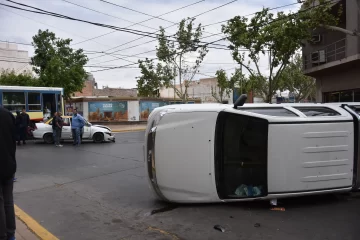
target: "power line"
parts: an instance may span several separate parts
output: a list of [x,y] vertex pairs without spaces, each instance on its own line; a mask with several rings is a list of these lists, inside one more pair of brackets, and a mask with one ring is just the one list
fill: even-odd
[[86,9],[91,11],[95,12],[111,17],[134,24],[146,27],[152,29],[156,30],[155,28],[147,26],[142,24],[138,24],[134,22],[127,20],[123,18],[119,17],[109,14],[96,10],[80,5],[66,0],[61,0],[63,1],[70,4]]
[[[16,13],[8,9],[6,9],[2,7],[0,7],[3,11],[6,11],[16,15],[20,16],[24,18],[26,18],[32,21],[42,24],[46,26],[48,26],[52,28],[57,29],[63,32],[79,37],[85,39],[87,39],[87,37],[82,36],[75,33],[70,32],[66,30],[59,28],[49,24],[43,23],[45,22],[38,21],[34,19],[23,15],[18,13]],[[95,41],[93,41],[101,45],[109,47],[111,46]]]
[[[40,14],[48,15],[60,18],[88,23],[93,25],[115,29],[118,31],[121,31],[130,33],[142,36],[152,37],[153,38],[157,38],[157,34],[156,36],[151,36],[151,34],[156,34],[142,31],[125,28],[121,28],[110,25],[109,25],[98,23],[88,21],[74,18],[63,15],[48,11],[46,11],[42,9],[34,7],[24,4],[18,3],[14,1],[10,0],[6,0],[6,1],[30,8],[41,11],[41,12],[25,9],[5,4],[0,3],[0,5],[2,5],[13,8],[18,9],[23,11],[27,11]],[[174,42],[176,41],[172,40],[170,40]],[[169,37],[173,37],[171,36],[166,36]],[[144,33],[146,34],[148,35],[144,35]]]
[[[230,4],[238,0],[234,0],[227,3],[223,4],[219,6],[206,11],[196,15],[191,18],[193,18],[210,12],[225,6]],[[117,46],[117,47],[110,49],[106,50],[106,52],[111,50],[128,44],[136,41],[141,39],[143,38],[137,38],[133,40],[132,40]],[[176,23],[174,24],[164,28],[165,29],[167,29],[174,26],[179,24],[180,23]],[[139,45],[136,46],[139,46],[148,43],[157,41],[158,40],[154,40],[143,43]],[[127,49],[123,49],[112,52],[112,53],[116,53],[117,52],[129,49],[129,48],[125,48]],[[91,59],[95,59],[106,55],[102,55],[94,58]],[[154,33],[160,32],[159,31],[159,30],[155,32]],[[129,47],[131,48],[133,47]]]
[[[236,1],[232,1],[217,7],[204,12],[194,16],[192,18],[202,15],[215,10],[222,7],[232,3]],[[154,42],[157,40],[152,40],[144,43],[129,47],[130,48],[121,49],[114,52],[111,53],[114,53],[130,49],[134,47],[140,46],[149,43]],[[268,10],[273,10],[290,6],[297,4],[299,4],[298,2],[296,3],[294,3],[271,8]],[[118,47],[125,45],[143,38],[137,38],[137,39],[127,42],[121,45],[117,46]],[[209,35],[211,36],[206,36],[200,39],[203,39],[218,35],[220,35],[223,33],[217,33],[219,34]],[[254,15],[257,13],[261,12],[262,11],[258,11],[247,15],[244,16],[249,16]],[[106,55],[102,55],[89,59],[91,60],[105,56]],[[213,25],[216,23],[213,24],[205,25],[202,27]],[[230,19],[223,21],[221,22],[225,22],[229,20]],[[170,25],[172,26],[166,27],[168,28],[173,26],[175,25]],[[111,50],[113,49],[109,49],[107,51]]]
[[13,41],[0,40],[0,42],[9,43],[17,44],[22,45],[27,45],[32,46],[32,44],[26,43],[13,42]]
[[[194,3],[184,6],[168,12],[158,15],[157,17],[163,16],[180,10],[197,4],[206,0],[201,0]],[[118,31],[113,31],[111,32],[97,36],[87,40],[72,44],[75,45],[86,42],[90,40],[91,40],[105,36],[113,33]],[[156,17],[153,17],[148,19],[135,23],[132,25],[127,26],[127,27],[131,27],[137,25],[151,20],[155,18]]]
[[[290,14],[282,18],[278,18],[264,24],[263,26],[271,24],[275,22],[283,20],[292,16],[294,16],[300,13],[308,11],[314,8],[316,8],[320,6],[329,4],[331,2],[336,1],[338,0],[332,0],[327,2],[326,2],[322,4],[308,8],[304,10],[301,10],[296,13],[292,14]],[[153,60],[158,59],[156,58],[152,59],[150,60]],[[100,71],[105,71],[103,70],[97,70]],[[120,66],[119,68],[120,68],[124,66]],[[257,13],[256,11],[255,15]],[[116,68],[115,66],[114,70]],[[129,65],[124,65],[127,66]],[[109,70],[111,69],[106,69]],[[221,38],[220,40],[222,40]],[[217,41],[219,41],[218,39]]]
[[[289,4],[276,7],[272,8],[269,8],[270,11],[273,10],[284,8],[286,7],[296,5],[301,3],[297,2],[295,3],[293,3]],[[230,19],[226,19],[228,20],[225,20],[209,24],[202,26],[205,27],[210,26],[226,22]],[[246,17],[254,15],[257,13],[260,13],[258,12],[260,11],[256,12],[242,16],[245,17]]]
[[110,25],[98,23],[80,19],[74,18],[60,14],[59,14],[30,6],[25,4],[18,3],[11,0],[5,0],[22,6],[24,6],[30,8],[32,8],[38,10],[38,11],[29,10],[14,6],[1,3],[0,4],[1,5],[12,8],[24,11],[40,14],[47,15],[60,18],[76,21],[86,23],[93,25],[112,29],[137,35],[155,38],[157,38],[157,35],[152,33],[133,29],[125,28],[118,27]]

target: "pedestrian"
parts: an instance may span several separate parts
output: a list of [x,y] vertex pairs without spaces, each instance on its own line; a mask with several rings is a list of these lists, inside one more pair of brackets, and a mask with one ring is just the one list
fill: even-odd
[[21,141],[25,139],[23,139],[22,128],[23,120],[21,115],[20,112],[21,111],[16,111],[15,125],[16,129],[16,136],[17,144],[20,145],[21,145]]
[[71,126],[72,130],[72,135],[74,140],[73,145],[75,146],[79,146],[81,143],[81,133],[83,128],[85,124],[85,120],[84,119],[81,115],[77,113],[77,109],[75,108],[73,111],[72,122]]
[[53,136],[53,140],[56,146],[56,124],[57,112],[55,112],[53,116],[52,123]]
[[21,117],[22,115],[22,122],[23,122],[20,130],[20,134],[22,134],[21,137],[22,135],[22,140],[24,145],[26,144],[26,140],[27,130],[30,125],[30,118],[28,114],[27,115],[26,111],[24,107],[22,110]]
[[14,181],[13,181],[16,170],[16,159],[15,155],[16,151],[16,132],[15,119],[12,113],[0,106],[0,151],[1,155],[0,160],[0,240],[15,240],[15,232],[16,228],[13,195],[13,187]]
[[56,116],[53,121],[55,124],[55,132],[56,130],[55,137],[55,146],[58,147],[62,147],[64,146],[60,144],[62,131],[63,123],[62,115],[61,112],[58,112],[56,115]]

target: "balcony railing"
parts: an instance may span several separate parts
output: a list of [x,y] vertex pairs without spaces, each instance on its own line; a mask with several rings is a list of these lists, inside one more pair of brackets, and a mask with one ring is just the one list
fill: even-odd
[[324,47],[313,52],[309,54],[303,56],[304,66],[304,70],[308,69],[334,61],[340,60],[346,57],[346,38],[344,38]]

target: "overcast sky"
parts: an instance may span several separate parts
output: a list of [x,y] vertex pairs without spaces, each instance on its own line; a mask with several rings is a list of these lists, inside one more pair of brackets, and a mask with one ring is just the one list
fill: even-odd
[[[133,55],[148,51],[154,50],[157,42],[142,44],[153,39],[146,36],[130,43],[126,43],[141,37],[130,33],[115,31],[110,29],[83,23],[18,10],[0,6],[0,41],[12,41],[22,43],[31,43],[32,39],[39,29],[52,31],[60,38],[73,38],[73,48],[81,48],[87,51],[96,51],[100,52],[112,49],[107,53],[116,52],[118,58],[126,58],[127,62],[105,54],[88,54],[89,61],[87,65],[94,66],[120,66],[130,64],[137,61],[139,57],[156,57],[154,51],[134,57],[126,57],[121,55]],[[232,1],[230,0],[206,0],[191,6],[163,16],[159,19],[152,19],[138,25],[128,26],[152,18],[148,15],[157,16],[199,1],[200,0],[105,0],[147,14],[143,14],[95,0],[13,0],[15,1],[53,12],[84,20],[122,27],[127,27],[146,32],[155,32],[160,26],[167,27],[173,25],[184,18],[191,17]],[[233,3],[197,17],[195,22],[205,25],[227,20],[237,15],[247,15],[260,10],[264,7],[272,8],[298,2],[295,0],[238,0]],[[100,87],[106,85],[113,87],[132,88],[136,87],[136,77],[141,74],[134,64],[132,68],[126,68],[95,72],[93,74]],[[202,74],[213,76],[218,69],[225,69],[230,75],[237,66],[232,59],[230,51],[214,49],[210,49],[200,70]],[[205,27],[204,37],[221,32],[221,24]],[[263,57],[260,63],[262,72],[268,72],[268,57]],[[272,11],[297,11],[299,4]],[[20,49],[29,51],[29,56],[33,55],[33,46],[19,45]],[[223,35],[208,37],[202,41],[210,42],[221,39]],[[170,34],[176,33],[177,26],[173,26],[165,30]],[[89,72],[99,70],[104,68],[85,68]],[[4,0],[0,0],[0,3],[15,5]],[[229,45],[225,40],[216,44]],[[197,75],[195,79],[208,77],[203,75]],[[87,9],[68,3],[70,2],[90,9]],[[88,40],[103,34],[107,35],[94,39]],[[94,12],[90,8],[99,12]],[[129,48],[136,45],[140,46]]]

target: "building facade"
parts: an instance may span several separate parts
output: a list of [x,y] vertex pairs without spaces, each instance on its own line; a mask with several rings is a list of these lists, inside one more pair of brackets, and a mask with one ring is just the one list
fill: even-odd
[[32,68],[30,64],[30,59],[28,55],[28,51],[20,50],[18,48],[17,44],[15,44],[4,42],[0,42],[0,72],[5,71],[13,71],[17,74],[23,73],[27,73],[31,74],[32,72]]
[[[315,78],[317,90],[317,102],[351,102],[355,101],[360,102],[360,37],[347,34],[343,32],[320,28],[313,31],[312,41],[307,42],[303,48],[304,74]],[[333,14],[338,14],[340,6],[343,11],[337,26],[352,31],[360,31],[360,0],[340,0],[336,1],[332,1],[332,10]]]
[[[213,97],[212,92],[212,88],[216,93],[217,87],[217,79],[215,78],[206,78],[190,82],[188,89],[188,97],[194,99],[200,99],[202,103],[215,103],[218,101]],[[164,89],[160,89],[160,97],[163,98],[172,98],[179,99],[179,97],[174,93],[174,89],[172,88],[162,88]],[[232,91],[229,95],[224,97],[224,100],[228,101],[229,104],[233,102],[233,95]],[[176,89],[180,89],[180,85],[176,85]],[[184,92],[184,88],[183,86],[183,90]]]

